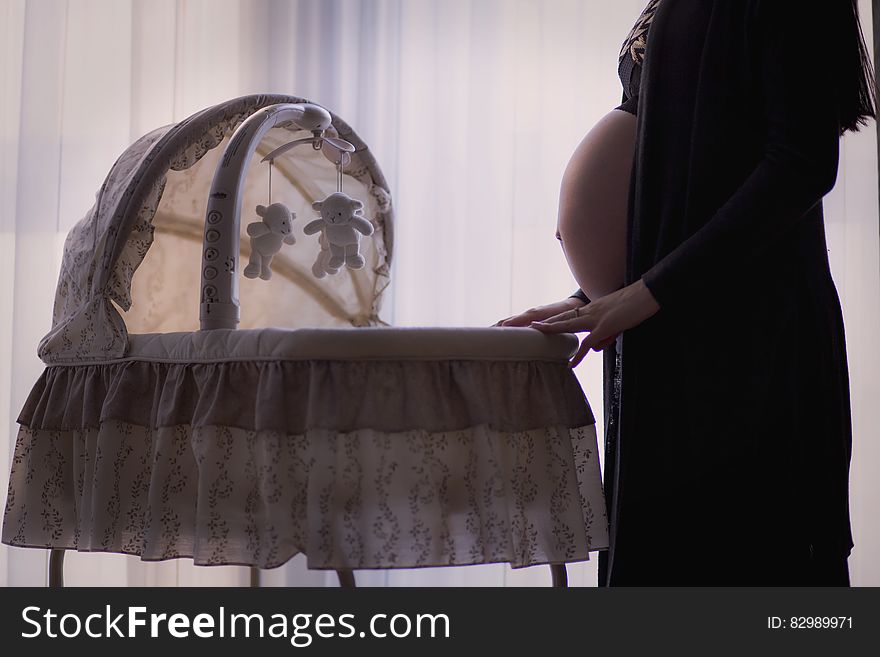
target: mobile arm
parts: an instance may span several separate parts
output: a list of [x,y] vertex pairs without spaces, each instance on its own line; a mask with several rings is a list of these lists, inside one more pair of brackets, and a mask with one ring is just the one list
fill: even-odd
[[207,205],[201,267],[200,302],[200,329],[205,330],[220,328],[235,329],[240,320],[238,272],[239,268],[241,199],[248,165],[260,141],[267,131],[279,124],[290,122],[302,129],[311,131],[317,141],[331,124],[331,115],[319,105],[303,104],[277,104],[263,108],[246,119],[234,133],[215,172]]

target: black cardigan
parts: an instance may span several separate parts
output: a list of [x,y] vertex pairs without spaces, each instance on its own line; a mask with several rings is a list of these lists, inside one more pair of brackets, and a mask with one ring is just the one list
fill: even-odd
[[[835,183],[838,165],[839,126],[832,86],[831,43],[824,31],[843,6],[835,0],[663,0],[651,26],[640,89],[637,144],[629,197],[626,284],[642,278],[662,307],[655,316],[626,333],[605,353],[606,378],[619,357],[620,408],[607,406],[604,478],[611,532],[611,549],[600,554],[600,584],[800,584],[809,572],[832,583],[848,583],[845,560],[853,545],[849,519],[848,480],[851,446],[849,391],[842,315],[828,263],[821,199]],[[674,550],[674,558],[660,561],[663,550]]]

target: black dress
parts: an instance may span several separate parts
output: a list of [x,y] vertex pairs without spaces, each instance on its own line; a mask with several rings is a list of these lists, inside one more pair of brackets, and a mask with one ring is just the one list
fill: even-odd
[[638,116],[636,150],[629,197],[626,284],[642,279],[662,307],[654,317],[624,333],[604,353],[606,432],[603,476],[611,535],[610,549],[599,554],[599,585],[850,585],[847,559],[852,547],[848,490],[851,443],[850,399],[843,320],[828,261],[821,199],[836,180],[840,131],[834,98],[827,91],[834,73],[824,32],[846,7],[824,0],[804,12],[797,0],[651,0],[623,48],[620,69],[624,92],[622,109]]

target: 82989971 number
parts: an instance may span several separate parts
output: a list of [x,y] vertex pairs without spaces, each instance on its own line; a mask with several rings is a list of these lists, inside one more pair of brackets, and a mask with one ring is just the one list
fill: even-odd
[[832,617],[824,616],[795,616],[786,618],[775,616],[769,616],[767,619],[767,625],[768,629],[853,629],[852,616],[847,616]]

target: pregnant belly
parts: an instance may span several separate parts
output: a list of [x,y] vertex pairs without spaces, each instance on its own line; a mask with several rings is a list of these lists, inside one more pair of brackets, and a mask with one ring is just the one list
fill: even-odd
[[566,169],[561,186],[557,229],[568,264],[577,282],[590,299],[596,299],[620,288],[624,280],[628,194],[636,139],[636,116],[621,110],[612,110],[600,120],[578,145]]

